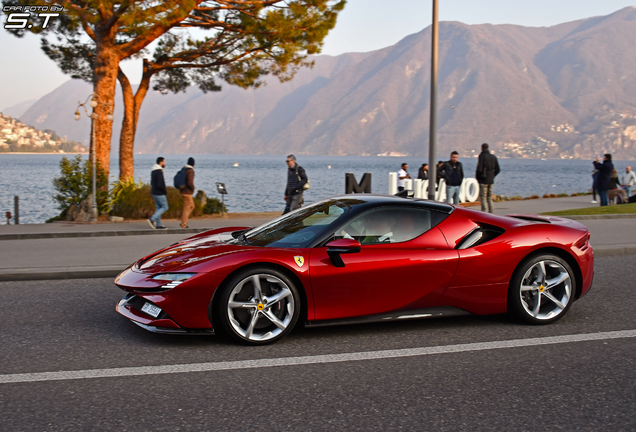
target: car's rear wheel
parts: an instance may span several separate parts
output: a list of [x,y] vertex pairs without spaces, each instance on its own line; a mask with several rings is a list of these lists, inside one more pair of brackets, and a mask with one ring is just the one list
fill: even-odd
[[522,262],[513,276],[509,289],[508,302],[510,311],[517,317],[525,322],[535,324],[549,324],[561,318],[567,311],[574,300],[575,289],[573,271],[565,260],[555,255],[547,254],[531,257]]
[[256,268],[244,272],[236,276],[224,287],[215,312],[224,333],[234,339],[247,344],[258,345],[273,343],[283,338],[292,330],[298,319],[300,311],[300,298],[297,290],[292,281],[283,273],[273,269],[263,268]]

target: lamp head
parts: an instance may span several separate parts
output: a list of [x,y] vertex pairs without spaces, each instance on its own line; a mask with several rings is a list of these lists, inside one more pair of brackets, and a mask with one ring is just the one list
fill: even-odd
[[98,102],[96,98],[94,96],[90,103],[91,107],[95,108],[98,104]]
[[80,119],[80,114],[79,110],[76,110],[75,114],[74,115],[74,119],[77,121],[81,120]]

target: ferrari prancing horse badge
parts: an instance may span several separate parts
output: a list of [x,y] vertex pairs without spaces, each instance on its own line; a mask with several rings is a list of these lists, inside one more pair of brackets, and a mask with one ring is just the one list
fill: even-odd
[[295,256],[294,259],[297,265],[301,268],[303,267],[304,263],[304,257],[300,256]]

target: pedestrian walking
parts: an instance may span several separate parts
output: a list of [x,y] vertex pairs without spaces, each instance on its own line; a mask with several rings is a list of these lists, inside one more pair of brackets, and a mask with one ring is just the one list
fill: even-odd
[[485,212],[493,213],[492,191],[495,177],[500,173],[500,168],[496,156],[490,153],[488,143],[483,143],[481,147],[482,150],[478,158],[478,162],[475,177],[479,183],[480,191],[481,210]]
[[625,189],[628,200],[631,196],[632,189],[636,183],[636,172],[632,171],[631,166],[627,166],[626,171],[622,179],[622,185]]
[[446,162],[442,165],[442,174],[446,184],[446,201],[450,204],[459,204],[459,199],[460,187],[464,178],[464,175],[462,163],[457,160],[459,155],[457,151],[453,151],[450,156],[450,160]]
[[[188,223],[188,219],[195,207],[193,197],[195,189],[194,180],[195,174],[194,170],[195,162],[194,158],[190,157],[185,165],[175,178],[175,185],[180,191],[183,201],[183,207],[181,221],[181,228],[189,228]],[[176,180],[178,176],[180,180]]]
[[301,207],[303,199],[304,190],[308,189],[309,184],[305,169],[297,164],[296,158],[292,153],[285,159],[288,167],[287,178],[287,183],[284,197],[286,204],[283,214],[293,211]]
[[401,168],[401,169],[398,173],[398,180],[397,184],[398,188],[398,192],[404,191],[405,187],[405,180],[407,179],[411,179],[411,177],[408,172],[408,164],[406,163],[402,163]]
[[598,194],[600,198],[600,206],[608,206],[608,201],[607,192],[610,187],[610,180],[612,172],[614,168],[611,154],[605,154],[603,158],[603,162],[601,164],[598,158],[595,159],[593,163],[595,168],[599,171],[597,180]]
[[428,164],[424,163],[419,169],[418,172],[418,176],[417,178],[424,181],[424,180],[428,180]]
[[156,209],[155,213],[148,219],[148,222],[153,229],[166,229],[168,228],[162,225],[161,215],[169,209],[167,197],[167,191],[165,183],[164,174],[163,170],[166,165],[164,157],[157,157],[156,164],[152,167],[151,174],[151,194],[155,203]]
[[598,170],[594,169],[592,172],[593,185],[592,186],[593,199],[590,203],[597,203],[598,182]]

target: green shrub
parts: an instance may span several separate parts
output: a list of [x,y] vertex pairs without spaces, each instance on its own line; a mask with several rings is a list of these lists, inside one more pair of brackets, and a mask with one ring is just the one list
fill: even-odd
[[149,186],[145,184],[140,180],[139,183],[135,183],[133,178],[130,178],[126,180],[119,180],[113,183],[107,202],[107,211],[110,212],[120,203],[126,201],[128,196],[133,192],[138,189]]
[[[126,193],[122,193],[120,198],[113,206],[111,214],[130,219],[146,219],[153,215],[155,211],[155,204],[150,191],[150,185],[145,185],[135,189],[131,188]],[[175,219],[181,217],[183,206],[183,200],[179,191],[173,187],[167,187],[167,195],[169,210],[162,215],[162,218],[169,219]],[[201,216],[203,213],[203,207],[200,200],[194,199],[195,207],[191,216]]]
[[227,208],[219,199],[215,198],[211,198],[207,197],[207,202],[203,209],[203,214],[218,214],[223,212],[227,213]]
[[[60,161],[60,176],[53,179],[53,183],[54,187],[57,192],[54,198],[58,205],[58,209],[65,213],[72,205],[78,206],[92,191],[92,168],[91,163],[87,160],[82,160],[82,157],[79,155],[71,160],[65,157]],[[100,211],[105,209],[108,194],[107,190],[108,184],[107,176],[105,172],[98,163],[96,184],[97,190],[97,204]]]

